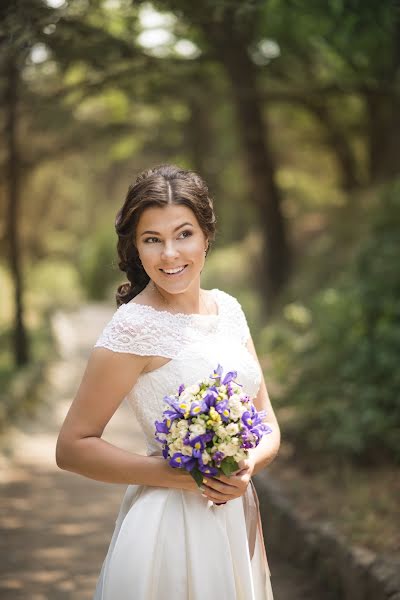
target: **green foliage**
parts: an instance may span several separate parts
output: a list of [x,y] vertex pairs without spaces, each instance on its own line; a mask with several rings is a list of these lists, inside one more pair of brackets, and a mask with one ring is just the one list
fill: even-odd
[[241,304],[246,315],[251,331],[256,332],[260,326],[262,309],[260,296],[255,291],[256,287],[252,277],[253,270],[248,267],[257,261],[261,241],[257,233],[251,232],[243,241],[221,247],[213,248],[206,261],[206,265],[202,274],[202,286],[206,289],[218,288],[235,296]]
[[229,457],[224,458],[220,466],[222,472],[225,476],[229,477],[235,472],[239,469],[239,467],[238,463],[234,460],[232,456],[227,456]]
[[400,352],[400,271],[398,267],[400,255],[400,180],[386,189],[381,202],[374,212],[367,235],[360,244],[353,261],[331,287],[324,289],[315,295],[308,308],[294,304],[286,308],[286,319],[284,325],[266,329],[263,343],[273,348],[280,378],[288,382],[281,399],[285,404],[296,408],[298,417],[292,424],[294,433],[304,446],[317,451],[332,451],[337,455],[350,456],[364,461],[386,458],[400,463],[400,374],[398,367]]
[[82,295],[79,278],[76,269],[74,265],[64,260],[44,259],[35,264],[30,270],[31,280],[28,285],[27,294],[29,306],[39,313],[44,313],[48,310],[51,311],[63,307],[65,308],[77,306],[82,299]]
[[0,434],[13,422],[25,417],[31,419],[39,405],[43,400],[46,381],[45,373],[47,364],[55,357],[57,350],[48,318],[43,316],[40,320],[32,319],[35,324],[31,326],[29,331],[31,352],[35,359],[22,368],[15,366],[12,353],[13,341],[13,333],[11,325],[0,323],[0,384]]
[[81,249],[78,265],[82,286],[88,300],[100,301],[110,298],[110,288],[116,287],[117,283],[124,279],[123,275],[119,270],[117,264],[116,235],[112,229],[108,226],[97,230],[86,240]]

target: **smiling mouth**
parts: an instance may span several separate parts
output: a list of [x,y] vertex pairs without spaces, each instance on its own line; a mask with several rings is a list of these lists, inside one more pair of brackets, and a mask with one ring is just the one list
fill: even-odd
[[173,269],[159,269],[161,272],[168,276],[174,276],[178,275],[184,271],[187,266],[188,265],[184,265]]

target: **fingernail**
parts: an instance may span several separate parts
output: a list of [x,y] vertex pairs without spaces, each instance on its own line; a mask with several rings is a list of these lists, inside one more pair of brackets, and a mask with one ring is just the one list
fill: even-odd
[[203,478],[203,483],[207,484],[207,479],[205,478]]

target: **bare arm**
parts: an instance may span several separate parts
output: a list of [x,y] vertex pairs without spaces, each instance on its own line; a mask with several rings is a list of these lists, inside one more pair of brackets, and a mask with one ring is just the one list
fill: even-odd
[[96,480],[114,483],[137,484],[184,489],[195,491],[197,486],[192,477],[185,470],[171,468],[163,457],[152,456],[148,457],[132,453],[117,447],[101,438],[105,427],[146,366],[149,358],[127,353],[113,352],[104,348],[95,348],[90,355],[80,386],[59,433],[56,449],[56,463],[62,469],[74,472]]
[[[264,468],[273,461],[279,450],[280,444],[280,430],[278,422],[271,404],[263,375],[257,396],[254,400],[254,404],[257,410],[264,410],[268,413],[265,422],[272,428],[272,432],[264,436],[257,447],[249,451],[249,453],[255,461],[255,465],[253,474],[255,474]],[[247,348],[257,361],[259,361],[251,336],[247,343]]]

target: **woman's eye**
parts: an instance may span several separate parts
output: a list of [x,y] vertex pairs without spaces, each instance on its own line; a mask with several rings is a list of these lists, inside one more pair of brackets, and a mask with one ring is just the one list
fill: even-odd
[[[183,237],[183,239],[192,235],[193,235],[193,232],[189,230],[185,230],[179,234],[179,236],[182,240],[182,235]],[[144,240],[145,243],[155,243],[161,240],[158,239],[160,238],[154,237],[149,237]]]

